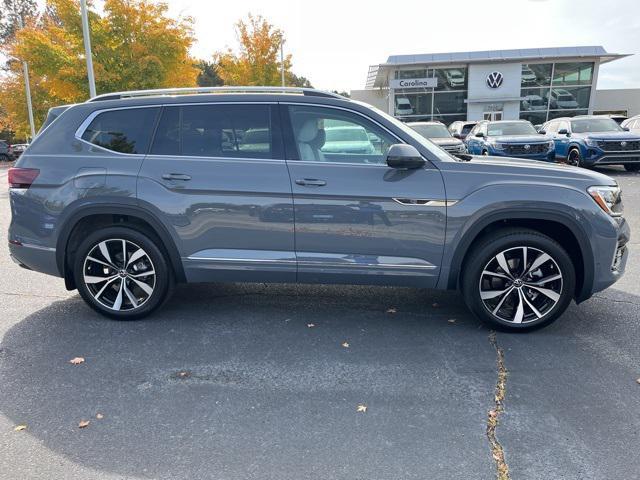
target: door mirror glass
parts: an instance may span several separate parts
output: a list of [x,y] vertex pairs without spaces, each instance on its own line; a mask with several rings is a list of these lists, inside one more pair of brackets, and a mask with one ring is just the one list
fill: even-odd
[[483,132],[479,131],[481,132],[477,132],[475,135],[475,136],[480,138],[484,138],[484,136],[485,136]]
[[625,126],[626,127],[622,127],[623,130],[626,131],[630,131],[630,128]]
[[559,135],[567,135],[568,133],[567,129],[565,128],[561,128],[563,129],[559,129],[558,132]]
[[546,131],[542,129],[539,131],[540,134],[545,135],[546,133]]
[[405,144],[395,144],[390,146],[386,158],[387,165],[392,168],[405,169],[414,169],[421,168],[426,163],[416,148],[411,145]]

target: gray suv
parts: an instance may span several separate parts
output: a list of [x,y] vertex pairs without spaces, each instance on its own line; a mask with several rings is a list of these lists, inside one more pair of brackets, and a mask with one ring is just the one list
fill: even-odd
[[547,325],[562,314],[573,298],[579,303],[614,283],[624,273],[630,229],[622,216],[621,191],[615,181],[605,175],[564,165],[558,166],[533,161],[486,157],[463,161],[450,155],[396,119],[366,105],[328,93],[308,89],[216,88],[127,92],[98,96],[88,102],[53,111],[55,117],[29,146],[9,174],[12,219],[8,239],[12,257],[24,267],[63,278],[68,289],[78,289],[85,301],[98,312],[120,320],[145,317],[168,299],[175,282],[281,282],[371,284],[461,290],[467,305],[478,317],[499,328],[525,330]]

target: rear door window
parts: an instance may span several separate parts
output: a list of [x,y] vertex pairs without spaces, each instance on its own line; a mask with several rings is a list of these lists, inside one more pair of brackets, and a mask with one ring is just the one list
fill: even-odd
[[274,151],[274,130],[270,105],[214,104],[216,105],[200,105],[168,106],[164,108],[151,149],[151,154],[162,155],[272,159],[277,157]]
[[146,154],[159,109],[158,107],[150,108],[133,108],[105,111],[98,114],[84,131],[81,138],[92,144],[115,152],[129,154]]

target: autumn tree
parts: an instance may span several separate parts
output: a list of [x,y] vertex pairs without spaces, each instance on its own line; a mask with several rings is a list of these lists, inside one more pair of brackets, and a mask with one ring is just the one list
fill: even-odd
[[[256,16],[249,14],[247,21],[241,20],[236,23],[236,32],[238,39],[239,47],[237,52],[230,48],[225,51],[214,54],[214,60],[218,67],[218,74],[223,81],[225,85],[270,86],[281,86],[280,44],[285,40],[284,34],[281,30],[275,27],[260,15]],[[295,76],[291,71],[291,54],[284,57],[285,82],[290,85],[302,83],[311,85],[306,78]]]
[[200,60],[195,64],[199,71],[197,78],[197,85],[200,87],[211,87],[222,86],[224,83],[220,77],[218,71],[218,65],[212,62],[204,60]]
[[34,17],[37,12],[36,0],[0,0],[0,44],[4,44],[13,39],[22,22],[26,22]]
[[[104,0],[102,15],[89,2],[89,16],[97,93],[137,89],[189,86],[195,86],[198,71],[188,53],[193,40],[192,18],[174,19],[167,15],[167,5],[146,0]],[[54,105],[84,101],[89,95],[81,22],[79,0],[47,0],[45,10],[39,19],[31,21],[7,43],[2,53],[27,61],[30,68],[34,110],[38,124],[43,121],[48,108]],[[19,61],[10,66],[9,73],[0,83],[0,101],[7,113],[3,123],[13,125],[17,130],[27,128],[26,109]]]

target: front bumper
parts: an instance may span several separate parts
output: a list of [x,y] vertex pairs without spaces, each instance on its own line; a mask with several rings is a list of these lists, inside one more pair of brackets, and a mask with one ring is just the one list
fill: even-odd
[[619,280],[624,274],[629,254],[628,243],[630,239],[630,227],[623,217],[612,219],[616,236],[604,238],[596,234],[592,240],[597,242],[595,246],[598,247],[594,250],[595,260],[595,268],[593,284],[590,294],[578,301],[588,298],[593,294],[603,290],[609,287]]

